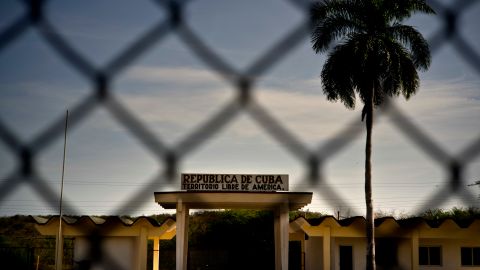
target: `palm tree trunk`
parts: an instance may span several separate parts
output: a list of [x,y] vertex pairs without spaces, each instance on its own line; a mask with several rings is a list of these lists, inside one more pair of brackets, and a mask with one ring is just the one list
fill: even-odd
[[372,89],[372,92],[368,98],[368,103],[365,104],[366,108],[366,128],[367,134],[366,138],[365,159],[365,190],[366,212],[366,228],[367,244],[366,267],[367,270],[376,270],[375,257],[375,250],[374,227],[373,202],[372,197],[372,178],[371,169],[372,141],[373,113],[373,97],[374,89]]

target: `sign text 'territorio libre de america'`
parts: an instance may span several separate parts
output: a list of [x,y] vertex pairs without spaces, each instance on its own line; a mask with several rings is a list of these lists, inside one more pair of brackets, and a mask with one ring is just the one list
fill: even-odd
[[284,191],[288,191],[288,175],[283,174],[279,175],[273,174],[203,174],[185,173],[181,175],[181,189],[189,191],[228,191],[251,192],[261,192]]

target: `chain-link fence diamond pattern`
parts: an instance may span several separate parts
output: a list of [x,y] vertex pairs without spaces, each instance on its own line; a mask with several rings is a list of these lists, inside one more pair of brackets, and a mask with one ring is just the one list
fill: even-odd
[[[70,110],[70,129],[76,128],[89,119],[96,109],[102,108],[107,111],[117,124],[143,148],[159,165],[158,173],[146,184],[123,202],[118,202],[112,214],[121,215],[127,210],[141,209],[144,198],[152,198],[152,192],[164,186],[176,187],[179,169],[184,161],[208,141],[217,135],[241,115],[245,115],[260,127],[269,138],[284,149],[291,157],[303,166],[305,176],[300,185],[312,188],[319,196],[335,202],[332,206],[350,204],[323,175],[324,165],[334,156],[350,145],[354,140],[362,135],[364,125],[358,120],[347,122],[343,129],[316,147],[311,147],[256,98],[259,90],[257,86],[268,73],[283,61],[288,61],[288,57],[309,40],[309,9],[311,2],[299,0],[282,1],[282,5],[287,5],[304,16],[279,39],[271,43],[265,50],[253,53],[258,56],[243,68],[239,68],[197,31],[187,12],[190,5],[202,5],[201,1],[151,1],[159,16],[153,24],[148,26],[125,47],[102,65],[98,65],[83,53],[50,17],[49,6],[54,1],[38,0],[24,0],[21,13],[8,21],[0,34],[0,55],[16,44],[25,35],[33,31],[41,38],[43,43],[75,74],[90,87],[90,91],[80,98]],[[217,108],[202,124],[198,125],[180,140],[175,143],[169,143],[149,126],[142,116],[124,104],[124,100],[115,92],[113,85],[124,76],[125,72],[135,61],[162,47],[174,35],[195,59],[213,72],[216,77],[229,88],[234,89],[233,97],[222,104],[211,104]],[[478,203],[476,193],[462,188],[471,182],[463,176],[480,154],[480,133],[470,142],[465,142],[463,150],[453,154],[447,151],[447,147],[436,142],[422,127],[400,110],[394,102],[389,102],[380,112],[381,116],[390,118],[398,132],[416,149],[433,161],[439,169],[445,172],[448,180],[433,196],[425,198],[418,211],[436,207],[446,200],[455,197],[467,205]],[[4,121],[10,116],[2,115],[0,122],[0,141],[3,148],[15,158],[15,167],[0,182],[0,201],[5,200],[10,194],[23,186],[29,186],[47,203],[54,209],[58,208],[58,193],[39,172],[38,156],[63,138],[64,118],[60,115],[29,140],[25,140]],[[436,56],[445,46],[451,46],[462,62],[466,63],[475,75],[480,77],[480,54],[477,39],[465,35],[462,29],[466,27],[463,16],[471,10],[478,10],[479,2],[474,0],[454,1],[450,4],[437,0],[433,0],[428,2],[436,11],[435,23],[440,26],[428,37],[434,61]],[[80,208],[70,201],[67,194],[63,205],[66,213],[73,214],[81,213]],[[16,63],[2,63],[4,67]]]

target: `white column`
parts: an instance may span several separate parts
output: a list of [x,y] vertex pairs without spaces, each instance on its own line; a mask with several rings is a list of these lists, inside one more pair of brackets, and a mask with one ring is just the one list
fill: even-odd
[[289,212],[288,203],[284,203],[279,205],[275,212],[274,228],[275,240],[275,270],[288,270],[288,266],[289,234],[288,228],[289,224]]
[[331,228],[329,227],[324,227],[323,230],[323,258],[322,256],[323,264],[323,269],[326,270],[330,270],[331,266]]
[[140,233],[138,237],[138,255],[137,262],[138,262],[137,266],[139,270],[143,270],[146,269],[147,263],[147,228],[143,227],[140,229]]
[[153,270],[159,270],[159,255],[160,241],[159,237],[154,237],[153,240]]
[[187,270],[187,265],[188,243],[188,231],[189,211],[188,207],[179,199],[177,203],[176,222],[176,270]]
[[416,229],[412,231],[411,240],[411,269],[414,270],[418,270],[419,268],[419,245],[418,232]]

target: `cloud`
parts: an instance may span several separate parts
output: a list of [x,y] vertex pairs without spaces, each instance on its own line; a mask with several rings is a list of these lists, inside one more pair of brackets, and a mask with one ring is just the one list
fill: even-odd
[[467,146],[480,134],[480,94],[478,90],[480,83],[473,81],[465,81],[461,79],[455,79],[453,80],[439,80],[433,81],[427,80],[423,81],[420,91],[408,101],[401,99],[397,100],[397,105],[403,114],[407,116],[413,123],[427,134],[431,138],[452,153],[455,153]]
[[355,111],[346,109],[341,103],[333,103],[326,100],[320,89],[316,92],[308,91],[301,91],[311,86],[309,81],[298,81],[296,90],[291,90],[279,88],[271,88],[267,87],[259,89],[257,96],[259,103],[263,105],[276,119],[293,132],[305,140],[313,142],[317,142],[322,139],[333,136],[337,132],[347,126],[355,117],[359,116],[358,109]]
[[[228,103],[235,98],[235,90],[229,91],[229,88],[210,71],[188,67],[172,68],[141,66],[132,69],[127,76],[130,80],[152,84],[162,84],[162,90],[143,94],[139,91],[123,95],[128,104],[150,124],[159,125],[167,125],[182,129],[201,124]],[[359,101],[356,109],[352,111],[345,108],[341,102],[334,103],[327,101],[321,90],[320,80],[291,80],[283,86],[273,83],[274,79],[270,78],[254,89],[255,100],[284,127],[305,142],[316,144],[323,140],[331,138],[355,120],[360,121],[360,112],[362,105]],[[401,97],[395,100],[397,105],[403,113],[409,117],[411,121],[434,136],[436,140],[442,142],[465,137],[465,133],[479,134],[478,127],[475,123],[480,115],[480,100],[477,91],[478,82],[467,82],[458,80],[433,81],[423,80],[421,90],[407,102]],[[381,117],[379,123],[375,128],[377,139],[386,143],[399,139],[398,130],[381,128],[383,124],[392,120],[387,117]],[[232,133],[228,134],[242,138],[253,138],[263,131],[260,127],[256,130],[250,124],[247,129],[243,120],[232,124]]]
[[148,83],[163,83],[192,87],[211,85],[219,85],[223,84],[219,76],[211,71],[204,69],[199,69],[188,67],[178,67],[174,68],[168,67],[144,66],[136,66],[127,71],[126,78],[135,82]]
[[[185,67],[172,68],[143,66],[138,66],[133,68],[127,73],[126,78],[129,83],[129,87],[134,87],[135,83],[156,91],[122,91],[121,97],[132,110],[140,115],[149,123],[155,125],[166,125],[179,129],[191,128],[192,126],[201,124],[235,98],[236,94],[234,89],[227,85],[213,73],[207,70]],[[327,102],[322,94],[317,80],[291,81],[284,87],[276,87],[269,83],[254,88],[254,96],[256,101],[271,115],[289,130],[304,140],[315,141],[333,134],[350,122],[350,119],[358,114],[344,108],[343,104]],[[245,118],[235,119],[235,122],[230,124],[232,128],[230,135],[245,139],[258,138],[259,132],[264,133],[263,128],[250,124],[255,121],[254,117],[245,122]]]

